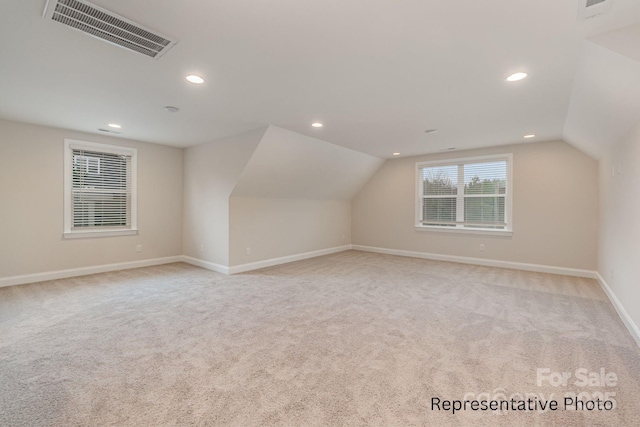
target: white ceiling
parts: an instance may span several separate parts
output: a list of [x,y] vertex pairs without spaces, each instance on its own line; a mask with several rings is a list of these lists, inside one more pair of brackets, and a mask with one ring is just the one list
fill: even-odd
[[283,129],[271,125],[264,134],[244,169],[233,190],[232,196],[247,197],[350,200],[356,195],[381,165],[383,161],[379,158],[330,144]]
[[[267,125],[274,125],[386,159],[395,151],[405,156],[434,152],[449,146],[461,149],[524,142],[522,135],[534,133],[537,141],[564,138],[597,158],[620,130],[640,120],[640,111],[630,113],[610,131],[591,136],[594,111],[579,106],[598,102],[602,95],[593,91],[594,79],[617,78],[620,68],[602,69],[594,73],[588,67],[606,58],[600,50],[611,49],[628,61],[620,65],[633,78],[638,32],[634,24],[640,23],[640,1],[614,0],[610,13],[584,21],[577,20],[579,0],[506,0],[352,0],[348,1],[254,0],[96,0],[92,3],[180,41],[158,61],[114,46],[41,17],[46,0],[1,0],[0,9],[0,118],[92,132],[112,122],[123,124],[122,137],[177,146],[188,146]],[[506,83],[503,79],[514,71],[527,71],[531,77],[520,82]],[[207,82],[198,88],[183,79],[191,71],[202,75]],[[182,109],[174,115],[162,110],[166,104]],[[311,129],[311,121],[323,121],[324,129]],[[628,29],[608,36],[598,36],[629,25]],[[627,110],[628,102],[606,107]],[[426,135],[424,129],[439,128],[439,133]]]

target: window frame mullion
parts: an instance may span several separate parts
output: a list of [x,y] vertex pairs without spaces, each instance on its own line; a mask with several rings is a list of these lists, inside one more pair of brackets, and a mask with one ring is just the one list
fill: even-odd
[[456,208],[456,228],[464,228],[464,171],[464,164],[458,164],[458,181],[457,185]]

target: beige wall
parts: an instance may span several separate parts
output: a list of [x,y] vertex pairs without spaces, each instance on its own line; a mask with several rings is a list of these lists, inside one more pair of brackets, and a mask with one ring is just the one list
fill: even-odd
[[[350,201],[384,161],[378,158],[270,125],[241,175],[231,195],[229,212],[230,238],[229,242],[230,260],[229,265],[234,266],[342,246],[350,243]],[[247,248],[251,248],[251,253],[247,255]]]
[[[117,138],[5,121],[0,122],[0,277],[6,277],[173,256],[181,255],[182,193],[182,150],[175,148]],[[129,236],[63,240],[63,147],[65,138],[138,148],[138,236]],[[141,253],[135,252],[138,244],[144,246]]]
[[[233,266],[346,245],[350,243],[350,200],[380,165],[383,160],[277,127],[269,127],[188,148],[185,153],[184,222],[183,250],[185,255],[215,264],[221,267]],[[246,253],[249,246],[251,254]]]
[[[231,197],[230,202],[230,267],[248,263],[342,246],[350,243],[350,202],[342,200],[273,199],[236,197]],[[251,248],[251,254],[247,254],[247,248]]]
[[[598,166],[594,160],[562,142],[546,142],[390,160],[383,165],[351,202],[342,198],[320,198],[245,196],[231,195],[265,134],[266,128],[182,150],[164,146],[0,120],[0,194],[2,198],[0,213],[0,277],[4,277],[165,257],[183,254],[225,266],[232,266],[351,244],[383,248],[594,270],[597,264],[598,190]],[[415,163],[419,161],[502,153],[514,153],[514,232],[512,237],[501,237],[414,231]],[[128,146],[138,148],[138,195],[139,235],[93,239],[62,240],[63,142],[65,138]],[[637,192],[633,182],[610,177],[610,173],[601,176],[600,187],[603,192],[599,269],[622,299],[638,298],[637,289],[624,285],[639,262],[627,261],[638,239],[638,199],[624,200],[618,192],[625,186]],[[620,162],[624,176],[638,181],[638,127],[600,163],[601,169],[610,169],[610,164]],[[368,171],[377,166],[374,158],[368,160]],[[137,244],[143,244],[143,253],[134,251]],[[479,252],[479,244],[485,244],[486,252]],[[608,276],[613,267],[615,278]]]
[[229,197],[244,169],[266,130],[263,128],[207,143],[187,148],[184,155],[184,202],[183,251],[185,255],[227,267],[229,260]]
[[[357,245],[447,255],[468,257],[570,268],[595,270],[597,255],[598,166],[596,161],[563,142],[557,141],[497,147],[487,149],[453,152],[388,160],[354,199],[352,205],[352,244]],[[514,195],[513,202],[513,237],[459,234],[415,230],[415,162],[423,161],[486,155],[513,152]],[[480,243],[485,245],[486,252],[479,251]]]
[[600,160],[600,217],[598,263],[598,271],[605,280],[637,327],[640,325],[640,129],[639,122],[631,131],[608,151],[607,155]]

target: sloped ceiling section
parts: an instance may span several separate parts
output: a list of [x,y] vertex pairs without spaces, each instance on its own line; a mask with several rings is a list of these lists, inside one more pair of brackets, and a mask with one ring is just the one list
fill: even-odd
[[634,60],[640,62],[640,22],[600,34],[590,38],[591,41]]
[[379,158],[348,149],[277,127],[270,125],[244,170],[231,195],[239,197],[316,199],[324,199],[351,200],[384,161]]
[[563,139],[595,158],[601,157],[640,120],[640,24],[634,24],[596,36],[584,42],[582,56],[576,72],[571,99],[563,132]]

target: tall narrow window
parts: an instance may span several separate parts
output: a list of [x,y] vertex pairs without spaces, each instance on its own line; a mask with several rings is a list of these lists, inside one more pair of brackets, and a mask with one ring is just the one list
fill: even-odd
[[64,234],[65,238],[137,234],[136,208],[136,177],[137,149],[78,141],[65,140],[65,157]]
[[460,231],[512,231],[511,204],[512,193],[511,170],[512,157],[510,153],[505,155],[481,157],[432,162],[422,162],[417,164],[417,187],[418,193],[416,215],[417,220],[416,227]]

